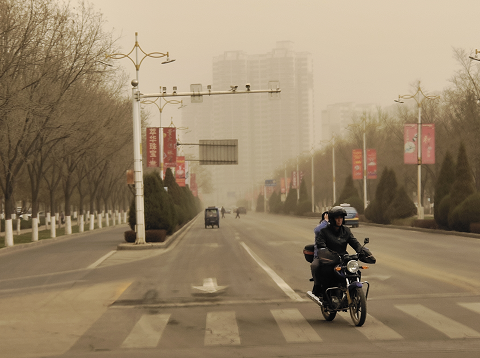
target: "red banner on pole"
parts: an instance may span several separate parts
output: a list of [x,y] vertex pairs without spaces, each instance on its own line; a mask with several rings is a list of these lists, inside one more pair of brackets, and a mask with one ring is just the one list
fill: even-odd
[[175,173],[176,179],[177,184],[181,187],[185,187],[185,156],[177,156],[176,159],[176,169]]
[[422,124],[422,164],[435,164],[435,124]]
[[417,147],[418,138],[417,124],[405,124],[404,127],[404,164],[417,164],[417,156],[418,158]]
[[367,149],[367,154],[366,152],[367,158],[367,179],[377,179],[377,161],[376,150],[374,149]]
[[193,195],[197,197],[198,197],[198,192],[196,180],[196,175],[195,173],[191,173],[190,178],[190,190],[191,190]]
[[353,180],[363,179],[362,162],[363,164],[362,157],[362,150],[360,149],[354,149],[352,152],[352,172]]
[[164,153],[164,171],[167,168],[176,168],[176,127],[163,127]]
[[147,167],[159,167],[160,159],[159,136],[159,127],[149,127],[146,129],[147,151]]
[[285,194],[286,193],[285,184],[285,178],[282,177],[280,181],[281,185],[281,194]]
[[298,186],[297,179],[297,171],[292,171],[292,189],[297,189],[297,184]]

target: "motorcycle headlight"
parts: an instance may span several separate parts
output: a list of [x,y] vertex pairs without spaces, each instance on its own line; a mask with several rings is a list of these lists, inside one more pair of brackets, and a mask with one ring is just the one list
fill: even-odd
[[358,261],[354,260],[350,260],[347,264],[347,270],[352,273],[356,273],[359,269],[359,266]]

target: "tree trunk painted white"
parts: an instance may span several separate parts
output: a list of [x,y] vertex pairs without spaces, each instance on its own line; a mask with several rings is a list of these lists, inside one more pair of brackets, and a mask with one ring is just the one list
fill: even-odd
[[118,223],[121,224],[122,224],[121,217],[121,213],[118,213]]
[[83,214],[79,216],[79,232],[84,232],[84,218]]
[[16,227],[17,235],[20,235],[21,229],[21,220],[19,217],[17,220]]
[[102,213],[98,214],[97,218],[98,222],[98,228],[101,229],[102,227],[102,214],[100,214]]
[[51,238],[55,238],[56,236],[56,225],[55,216],[52,216],[51,219],[51,230],[50,228],[51,235],[50,233]]
[[72,225],[71,216],[66,216],[65,219],[65,234],[68,235],[72,234]]
[[94,230],[94,220],[95,222],[94,214],[91,214],[90,216],[90,220],[89,225],[90,223],[89,227],[89,230]]
[[107,227],[109,227],[110,226],[109,221],[109,213],[107,212],[105,216],[106,226]]
[[48,231],[49,227],[51,216],[50,212],[47,212],[46,215],[45,221],[46,225],[46,228]]
[[125,211],[123,214],[123,223],[126,223],[127,221],[127,214]]
[[33,242],[38,241],[39,238],[38,233],[38,225],[39,219],[37,218],[32,218],[32,240]]
[[13,237],[13,224],[12,219],[7,219],[9,220],[5,220],[5,245],[6,247],[15,245],[14,244]]
[[74,211],[73,214],[72,218],[73,216],[73,219],[77,219],[77,211]]

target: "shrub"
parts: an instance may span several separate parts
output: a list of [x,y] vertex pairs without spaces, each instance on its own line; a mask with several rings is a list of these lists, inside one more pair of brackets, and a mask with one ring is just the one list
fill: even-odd
[[[468,197],[458,206],[454,210],[453,214],[449,217],[449,222],[453,230],[468,232],[470,229],[471,223],[480,223],[480,193],[476,192]],[[450,222],[451,217],[452,222]]]
[[264,195],[260,194],[259,195],[257,199],[256,212],[264,212]]
[[[145,238],[146,242],[164,242],[166,238],[167,234],[166,230],[147,230],[145,233]],[[124,238],[127,243],[134,243],[136,240],[136,232],[132,230],[129,230],[124,232]]]
[[[168,234],[173,233],[175,226],[175,211],[173,202],[166,192],[163,187],[163,183],[158,172],[153,172],[144,176],[144,200],[145,230],[166,230]],[[131,229],[134,230],[136,224],[135,199],[133,199],[129,211],[129,224]]]
[[125,231],[124,234],[124,238],[127,243],[134,243],[136,240],[136,232],[133,230],[129,230],[131,231]]
[[438,227],[438,226],[435,220],[431,219],[417,220],[419,219],[412,221],[412,227],[424,228],[429,229],[437,229]]
[[451,186],[455,179],[455,167],[453,159],[449,151],[447,151],[441,167],[439,175],[435,187],[434,204],[434,217],[438,225],[442,227],[447,227],[448,223],[448,211],[446,216],[441,214],[440,213],[440,205],[442,201],[450,192]]
[[396,194],[393,200],[387,209],[387,213],[390,220],[397,219],[402,219],[410,217],[417,213],[417,209],[415,205],[406,192],[403,186],[398,189]]
[[354,197],[347,198],[344,202],[349,204],[356,209],[359,214],[364,214],[365,209],[364,208],[364,200],[357,196],[352,196]]
[[471,223],[470,226],[470,231],[471,233],[475,233],[480,234],[480,223]]
[[439,205],[438,206],[438,210],[437,210],[435,215],[435,219],[439,227],[443,229],[447,229],[449,228],[448,219],[448,214],[450,210],[450,195],[447,195],[443,197],[443,199],[437,204],[436,202],[435,206]]
[[312,211],[312,205],[311,201],[304,201],[300,203],[297,206],[295,214],[298,215],[302,215],[305,213],[311,213]]

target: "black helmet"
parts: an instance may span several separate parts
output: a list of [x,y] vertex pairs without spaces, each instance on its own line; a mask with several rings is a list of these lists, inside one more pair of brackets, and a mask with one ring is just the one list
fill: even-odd
[[331,208],[328,213],[328,219],[330,224],[335,226],[336,225],[335,218],[338,217],[342,216],[343,217],[343,221],[342,224],[346,223],[345,222],[345,218],[347,215],[347,213],[343,207],[339,206],[335,206]]

